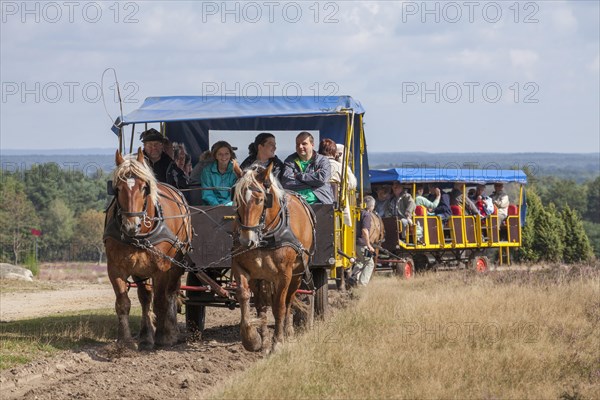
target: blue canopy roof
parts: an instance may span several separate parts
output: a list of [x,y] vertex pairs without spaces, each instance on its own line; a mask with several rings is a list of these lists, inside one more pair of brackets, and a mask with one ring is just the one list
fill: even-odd
[[290,117],[323,115],[330,114],[339,114],[346,110],[352,110],[357,114],[364,114],[364,109],[360,103],[349,96],[271,96],[263,97],[197,96],[170,96],[168,97],[150,97],[146,99],[140,108],[124,116],[122,121],[119,117],[112,129],[118,131],[115,127],[136,123],[166,122],[236,118],[277,117],[291,116]]
[[434,168],[395,168],[384,170],[369,170],[371,184],[397,181],[407,183],[446,182],[484,183],[507,182],[527,183],[527,179],[526,174],[520,170],[480,169],[464,169]]

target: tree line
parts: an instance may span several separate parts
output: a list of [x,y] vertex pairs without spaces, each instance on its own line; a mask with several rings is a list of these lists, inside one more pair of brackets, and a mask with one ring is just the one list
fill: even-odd
[[89,176],[80,171],[63,169],[56,163],[34,165],[29,169],[13,172],[3,171],[0,180],[0,217],[3,222],[0,232],[0,259],[4,262],[31,264],[37,261],[94,260],[98,261],[102,259],[104,251],[102,236],[104,221],[103,211],[107,204],[108,198],[106,190],[107,174],[99,170]]
[[529,170],[524,169],[528,176],[526,224],[522,231],[523,238],[522,247],[517,251],[517,255],[520,260],[526,262],[537,262],[541,261],[573,263],[578,262],[586,262],[600,258],[600,177],[580,183],[570,179],[564,179],[553,177],[544,177],[536,178]]
[[[64,261],[68,260],[101,261],[104,255],[102,236],[104,221],[104,211],[109,199],[106,189],[108,175],[99,169],[89,176],[80,171],[63,169],[56,163],[34,165],[29,169],[13,172],[4,170],[0,177],[0,217],[3,222],[0,232],[0,261],[25,264],[35,261]],[[517,257],[524,262],[548,261],[553,262],[571,262],[588,261],[595,257],[600,259],[600,177],[580,183],[573,180],[551,177],[536,177],[528,169],[527,202],[528,206],[526,224],[523,230],[523,247],[517,251]],[[32,233],[42,233],[38,237]]]

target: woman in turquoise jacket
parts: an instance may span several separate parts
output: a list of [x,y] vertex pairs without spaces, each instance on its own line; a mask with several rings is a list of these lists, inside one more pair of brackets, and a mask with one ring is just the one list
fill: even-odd
[[[207,188],[213,187],[216,188],[231,188],[235,183],[241,174],[241,170],[235,158],[235,154],[231,145],[225,141],[219,141],[213,145],[211,151],[214,161],[207,166],[202,170],[201,181],[201,186]],[[202,190],[202,197],[203,202],[208,205],[232,205],[231,191],[227,189],[215,189],[211,190]]]

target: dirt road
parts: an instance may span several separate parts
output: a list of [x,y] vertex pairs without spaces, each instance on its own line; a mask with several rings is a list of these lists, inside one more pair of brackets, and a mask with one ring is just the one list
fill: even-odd
[[[64,352],[54,357],[36,361],[10,370],[0,372],[0,396],[3,400],[20,398],[31,399],[112,399],[116,398],[157,399],[173,398],[184,399],[204,398],[211,389],[262,357],[262,355],[245,351],[240,344],[238,325],[239,310],[209,309],[207,313],[207,327],[202,338],[197,340],[181,335],[181,343],[171,349],[140,353],[136,351],[119,349],[113,344],[89,347],[79,352]],[[87,284],[70,284],[60,290],[40,291],[20,293],[3,293],[0,297],[0,313],[2,321],[21,319],[85,310],[114,307],[114,295],[109,285]],[[180,316],[180,331],[185,332],[183,316]]]
[[[110,284],[65,283],[60,290],[48,290],[21,292],[0,293],[0,321],[11,321],[53,315],[68,312],[110,308],[114,306],[114,293]],[[134,301],[133,305],[140,305]],[[56,284],[56,288],[61,287]]]

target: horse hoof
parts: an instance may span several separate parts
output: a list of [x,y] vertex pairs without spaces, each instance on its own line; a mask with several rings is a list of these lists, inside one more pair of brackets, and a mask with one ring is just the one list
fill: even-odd
[[242,339],[242,342],[243,346],[247,351],[256,352],[260,351],[262,348],[262,341],[258,335],[253,339],[255,340],[246,339]]
[[140,342],[138,345],[138,350],[141,351],[150,351],[154,350],[154,343],[150,342]]

